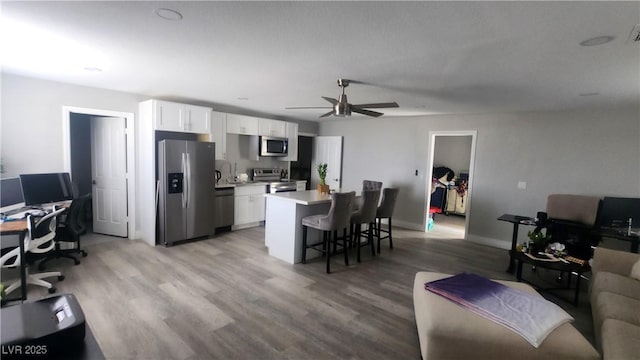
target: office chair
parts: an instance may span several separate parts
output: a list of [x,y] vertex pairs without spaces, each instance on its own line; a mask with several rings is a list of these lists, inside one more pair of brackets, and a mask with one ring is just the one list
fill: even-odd
[[[41,254],[46,253],[54,249],[55,245],[54,239],[56,235],[57,216],[66,210],[64,209],[58,209],[54,206],[53,211],[36,221],[30,214],[27,218],[27,233],[24,240],[25,257],[28,253],[37,254]],[[57,290],[52,284],[43,280],[45,278],[57,276],[59,281],[64,280],[64,276],[59,272],[47,272],[43,273],[29,274],[27,269],[27,273],[26,283],[41,286],[48,288],[49,293],[53,293]],[[19,247],[10,250],[0,258],[0,264],[2,268],[12,268],[22,266],[22,262],[26,260],[21,258]],[[21,286],[20,279],[9,285],[5,290],[6,295]]]
[[[80,264],[80,260],[70,254],[78,253],[83,257],[87,257],[87,252],[80,247],[80,236],[86,233],[85,218],[85,209],[87,202],[92,198],[90,193],[74,199],[67,211],[63,221],[58,225],[55,243],[55,249],[39,263],[38,268],[41,271],[45,269],[45,264],[54,259],[61,258],[67,258],[73,260],[75,265]],[[74,243],[73,249],[61,249],[61,243]]]
[[559,242],[565,244],[568,254],[575,257],[583,259],[589,259],[592,255],[592,246],[597,246],[601,240],[601,236],[596,222],[600,201],[599,197],[593,196],[562,194],[552,194],[547,197],[546,216],[546,220],[542,226],[547,228],[547,233],[552,235],[551,242]]

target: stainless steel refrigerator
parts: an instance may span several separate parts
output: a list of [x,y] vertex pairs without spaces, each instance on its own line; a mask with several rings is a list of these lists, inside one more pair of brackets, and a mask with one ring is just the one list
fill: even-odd
[[215,176],[215,143],[178,140],[163,140],[158,143],[159,209],[159,233],[157,243],[168,247],[178,241],[210,236],[215,232],[214,216]]

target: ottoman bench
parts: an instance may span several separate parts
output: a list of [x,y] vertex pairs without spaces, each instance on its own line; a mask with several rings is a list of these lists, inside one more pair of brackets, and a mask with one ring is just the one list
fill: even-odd
[[[418,272],[415,277],[413,294],[415,314],[422,358],[426,360],[436,359],[440,360],[453,359],[516,359],[520,360],[531,359],[600,359],[599,354],[587,340],[569,323],[565,323],[554,330],[537,349],[520,336],[507,328],[472,312],[438,295],[424,289],[424,283],[448,277],[452,275],[430,272]],[[531,286],[522,283],[507,281],[497,281],[505,285],[540,296]]]

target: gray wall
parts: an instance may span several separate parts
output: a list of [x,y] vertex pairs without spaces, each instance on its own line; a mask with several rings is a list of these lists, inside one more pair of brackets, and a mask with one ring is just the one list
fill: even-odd
[[469,171],[471,149],[472,145],[472,136],[442,136],[436,136],[435,141],[433,167],[446,166],[455,172],[456,177],[460,175],[460,171]]
[[2,73],[1,90],[2,107],[1,112],[1,141],[0,150],[7,178],[22,173],[47,172],[58,172],[63,170],[62,121],[62,107],[67,106],[137,113],[137,102],[144,100],[143,96],[55,82]]
[[[400,186],[399,203],[394,218],[394,224],[423,229],[425,221],[425,205],[427,189],[426,170],[432,165],[428,163],[429,131],[477,130],[476,154],[470,203],[471,209],[468,239],[504,247],[509,246],[511,224],[495,221],[502,213],[509,213],[535,216],[536,212],[545,209],[547,194],[559,193],[634,196],[640,196],[640,119],[638,107],[624,109],[604,109],[586,112],[544,112],[435,116],[408,118],[357,119],[351,118],[320,122],[320,135],[340,135],[344,137],[343,163],[343,189],[358,191],[364,178],[383,181],[385,186]],[[527,181],[526,190],[516,189],[518,181]],[[417,168],[420,176],[413,176]]]

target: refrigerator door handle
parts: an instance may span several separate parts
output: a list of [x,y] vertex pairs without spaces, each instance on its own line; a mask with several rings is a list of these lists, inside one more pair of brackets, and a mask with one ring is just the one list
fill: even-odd
[[183,183],[182,200],[182,204],[183,208],[187,208],[187,199],[186,195],[188,191],[188,181],[189,183],[188,175],[186,171],[186,154],[182,152],[181,165],[181,170],[184,175]]
[[188,184],[186,188],[187,189],[186,198],[186,202],[185,200],[186,205],[185,208],[188,208],[189,206],[190,188],[189,184],[190,184],[192,180],[191,177],[191,164],[190,153],[187,152],[186,155],[187,178],[186,184],[187,183]]

